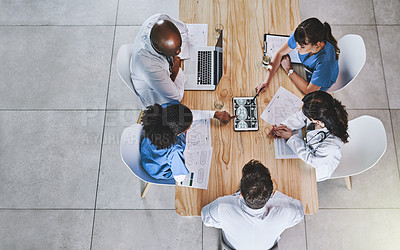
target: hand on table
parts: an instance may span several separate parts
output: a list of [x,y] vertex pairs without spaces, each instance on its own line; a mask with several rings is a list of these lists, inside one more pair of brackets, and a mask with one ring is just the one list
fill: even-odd
[[255,89],[256,89],[256,93],[259,94],[257,93],[261,93],[265,91],[269,84],[266,82],[262,82],[258,84]]
[[218,119],[221,122],[225,125],[231,120],[237,117],[238,116],[231,116],[228,112],[224,111],[216,111],[214,115],[214,118]]
[[289,55],[286,55],[282,57],[281,64],[282,68],[284,69],[287,74],[292,67],[291,64],[291,60]]
[[277,125],[273,125],[273,127],[270,132],[269,135],[273,137],[274,138],[280,138],[289,139],[293,134],[293,133],[286,125],[282,125],[278,126]]

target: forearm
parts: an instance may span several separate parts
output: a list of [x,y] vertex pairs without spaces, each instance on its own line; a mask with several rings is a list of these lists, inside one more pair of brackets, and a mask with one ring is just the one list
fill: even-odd
[[295,72],[293,72],[289,77],[295,84],[299,90],[300,89],[304,94],[307,94],[308,92],[308,87],[309,83],[305,80],[298,74]]
[[280,61],[281,63],[282,56],[278,55],[276,55],[276,58],[272,61],[270,70],[267,71],[266,76],[264,80],[264,84],[265,83],[269,84],[273,76],[276,72],[280,66]]

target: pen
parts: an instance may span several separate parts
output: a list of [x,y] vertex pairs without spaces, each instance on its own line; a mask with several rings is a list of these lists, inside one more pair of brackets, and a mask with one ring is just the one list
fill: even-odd
[[255,100],[256,99],[260,92],[258,92],[254,97],[252,100],[253,104]]

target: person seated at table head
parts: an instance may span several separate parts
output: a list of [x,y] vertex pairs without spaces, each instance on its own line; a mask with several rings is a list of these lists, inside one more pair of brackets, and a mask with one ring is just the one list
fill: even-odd
[[[327,91],[336,81],[339,70],[338,61],[340,50],[338,47],[336,39],[332,35],[330,26],[327,22],[323,23],[316,18],[309,18],[302,22],[290,36],[288,42],[281,47],[273,57],[271,65],[272,68],[267,72],[266,77],[256,88],[257,92],[262,92],[266,89],[280,65],[285,71],[299,89],[306,94],[318,90]],[[300,75],[293,71],[290,58],[287,54],[296,48],[300,59],[306,70],[307,80],[303,79]]]
[[226,124],[234,117],[230,116],[228,112],[224,111],[201,111],[195,110],[191,111],[188,107],[176,101],[175,102],[162,105],[156,104],[148,107],[144,112],[142,119],[142,123],[145,134],[141,146],[141,158],[143,167],[153,178],[160,179],[170,179],[174,178],[178,182],[182,181],[189,172],[185,165],[184,157],[183,153],[186,146],[186,132],[190,127],[194,120],[216,118],[224,124]]
[[[304,96],[302,109],[289,117],[278,126],[274,125],[271,131],[271,135],[275,137],[281,137],[288,140],[286,142],[290,149],[295,153],[304,161],[316,169],[316,175],[317,181],[322,181],[330,178],[330,177],[339,164],[341,159],[341,150],[344,143],[348,142],[349,135],[347,131],[348,127],[348,115],[342,103],[327,93],[322,91],[315,91]],[[301,133],[295,135],[292,130],[299,130],[306,125],[306,138],[303,139]]]
[[225,243],[234,249],[269,249],[276,245],[280,237],[284,230],[297,224],[304,218],[304,208],[300,201],[294,199],[283,194],[278,191],[273,192],[273,184],[269,170],[260,162],[255,160],[251,160],[242,168],[242,177],[240,183],[240,191],[232,195],[221,197],[202,208],[201,217],[204,224],[209,227],[213,227],[222,229],[222,236]]
[[164,14],[155,14],[149,18],[143,23],[135,40],[130,63],[131,77],[134,89],[144,107],[157,103],[162,104],[170,102],[174,100],[181,101],[184,94],[184,86],[186,79],[183,72],[180,68],[180,59],[178,56],[181,50],[181,46],[187,41],[188,33],[187,25]]

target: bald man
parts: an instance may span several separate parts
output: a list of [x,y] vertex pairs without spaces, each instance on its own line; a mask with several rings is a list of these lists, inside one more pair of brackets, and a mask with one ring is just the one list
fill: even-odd
[[186,42],[188,35],[187,25],[164,14],[156,14],[147,19],[143,24],[136,38],[131,57],[130,67],[133,86],[142,103],[143,108],[151,105],[168,103],[175,100],[181,102],[184,92],[184,85],[186,81],[183,71],[179,68],[180,59],[177,55],[180,53],[182,44]]

